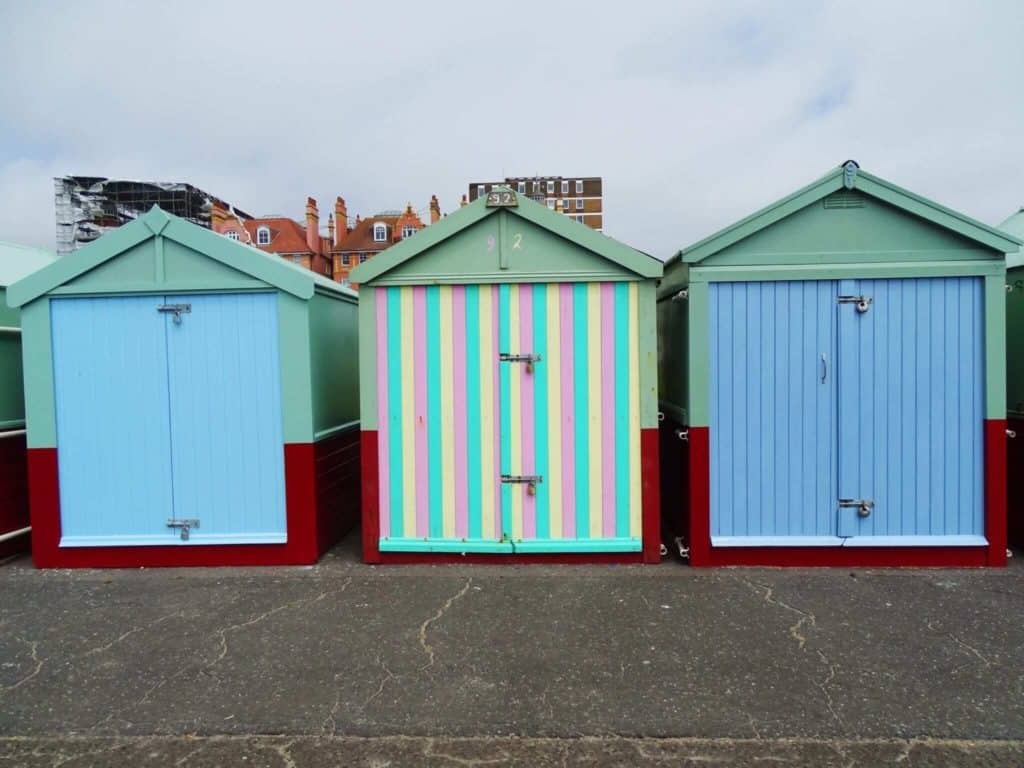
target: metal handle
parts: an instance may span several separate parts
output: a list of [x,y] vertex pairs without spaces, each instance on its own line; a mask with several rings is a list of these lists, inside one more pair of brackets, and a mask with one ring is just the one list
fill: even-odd
[[1007,429],[1006,432],[1007,436],[1011,439],[1016,438],[1017,434],[1015,430],[1009,429]]
[[821,353],[822,372],[821,377],[821,382],[825,383],[827,376],[828,369],[827,368],[827,358],[825,353]]

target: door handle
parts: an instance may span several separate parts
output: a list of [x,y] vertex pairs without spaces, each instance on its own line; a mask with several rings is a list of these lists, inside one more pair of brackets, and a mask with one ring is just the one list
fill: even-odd
[[827,358],[825,353],[821,353],[822,372],[821,375],[821,382],[825,383],[827,376],[828,371],[827,364]]

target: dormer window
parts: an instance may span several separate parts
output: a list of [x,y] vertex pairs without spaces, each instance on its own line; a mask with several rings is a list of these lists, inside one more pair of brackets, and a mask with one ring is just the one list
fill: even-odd
[[402,229],[402,238],[406,239],[413,236],[418,231],[416,227],[409,225],[405,225]]
[[239,233],[233,230],[227,232],[226,235],[227,238],[235,241],[239,241]]
[[270,228],[262,226],[257,229],[257,245],[269,245],[271,240]]
[[376,223],[373,227],[373,238],[375,242],[387,242],[387,226],[383,223]]

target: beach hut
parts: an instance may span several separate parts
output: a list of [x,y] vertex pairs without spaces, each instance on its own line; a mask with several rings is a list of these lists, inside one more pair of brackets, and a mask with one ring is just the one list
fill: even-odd
[[851,160],[804,188],[680,252],[669,261],[659,293],[662,412],[668,437],[685,438],[685,464],[670,456],[661,472],[686,476],[665,506],[686,522],[679,530],[694,565],[1004,565],[1006,516],[1005,291],[1006,254],[1019,246],[1010,236],[863,171]]
[[357,299],[352,292],[314,273],[156,209],[9,287],[8,302],[22,311],[33,558],[40,567],[271,564],[313,563],[358,516]]
[[[1008,427],[1013,437],[1008,444],[1008,541],[1016,547],[1024,546],[1024,342],[1024,250],[1007,256],[1007,407]],[[1002,224],[1000,228],[1018,239],[1024,240],[1024,207]]]
[[657,451],[655,290],[662,263],[507,188],[499,188],[354,269],[350,279],[360,284],[360,387],[364,474],[363,551],[368,563],[450,559],[458,560],[659,561]]
[[7,306],[6,297],[7,287],[31,272],[48,264],[55,258],[53,254],[42,250],[0,242],[0,559],[28,548],[30,531],[28,509],[24,407],[22,373],[20,312]]

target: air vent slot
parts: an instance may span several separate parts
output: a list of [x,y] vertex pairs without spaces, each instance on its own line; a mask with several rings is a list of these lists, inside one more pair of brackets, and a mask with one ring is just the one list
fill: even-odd
[[834,209],[838,210],[859,208],[863,208],[865,203],[863,196],[854,191],[848,190],[840,190],[824,198],[823,204],[825,209]]

